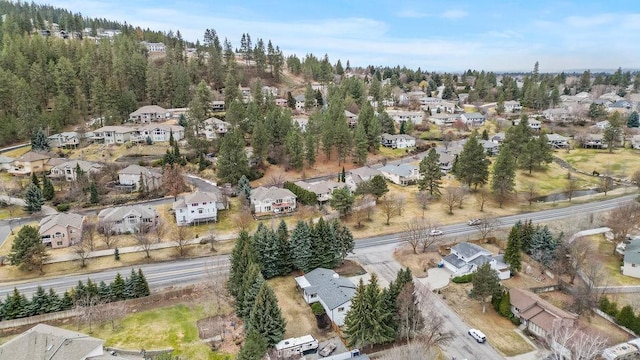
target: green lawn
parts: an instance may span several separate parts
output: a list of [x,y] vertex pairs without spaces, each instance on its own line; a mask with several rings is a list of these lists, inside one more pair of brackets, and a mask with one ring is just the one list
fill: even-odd
[[596,149],[574,149],[569,152],[561,151],[556,152],[555,155],[565,160],[577,169],[590,173],[595,170],[603,174],[609,171],[612,175],[622,177],[629,177],[636,169],[640,167],[640,151],[632,149],[616,149],[610,154],[607,149],[600,150]]
[[617,256],[613,255],[614,243],[608,241],[601,235],[589,236],[589,241],[594,242],[594,248],[597,249],[597,253],[591,259],[602,263],[606,274],[606,285],[613,286],[636,285],[640,285],[640,279],[635,278],[623,275],[621,272],[621,263]]
[[[216,360],[230,358],[228,354],[213,353],[207,345],[198,343],[199,339],[198,330],[196,324],[197,320],[206,317],[204,309],[200,306],[192,308],[182,304],[128,315],[118,322],[114,331],[109,321],[98,326],[94,326],[91,335],[98,338],[105,339],[105,346],[111,346],[126,349],[165,349],[171,347],[175,349],[175,353],[185,359],[204,360]],[[68,329],[85,333],[89,333],[88,328],[78,328],[74,325],[67,325]]]

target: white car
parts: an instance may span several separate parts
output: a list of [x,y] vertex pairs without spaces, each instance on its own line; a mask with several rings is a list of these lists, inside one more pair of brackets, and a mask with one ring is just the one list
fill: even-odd
[[429,234],[431,235],[429,236],[439,236],[444,234],[443,231],[442,231],[438,229],[432,229]]
[[480,219],[474,218],[476,219],[470,219],[467,224],[470,226],[480,225],[482,222],[482,220]]
[[469,329],[468,333],[479,343],[483,343],[486,342],[486,338],[485,334],[480,331],[481,330],[473,329]]

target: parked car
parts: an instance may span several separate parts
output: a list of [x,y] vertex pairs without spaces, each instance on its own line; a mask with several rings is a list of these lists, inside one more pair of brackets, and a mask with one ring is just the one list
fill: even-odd
[[331,342],[330,342],[324,346],[319,352],[319,355],[324,357],[328,356],[335,350],[337,346],[335,343]]
[[431,235],[429,236],[439,236],[444,234],[442,230],[436,229],[432,229],[429,234]]
[[473,218],[475,219],[470,219],[467,224],[470,226],[480,225],[482,222],[482,220],[481,219]]
[[486,341],[486,337],[484,333],[483,334],[480,330],[474,329],[469,329],[468,333],[479,343],[483,343]]

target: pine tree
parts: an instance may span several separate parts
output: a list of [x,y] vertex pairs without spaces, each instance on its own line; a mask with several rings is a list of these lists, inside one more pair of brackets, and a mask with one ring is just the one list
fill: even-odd
[[516,175],[515,170],[515,160],[509,148],[506,148],[501,151],[497,159],[493,169],[491,187],[493,192],[497,198],[500,208],[508,198],[514,191],[515,187],[515,179]]
[[49,307],[46,312],[49,313],[53,312],[62,311],[63,310],[62,305],[62,300],[52,287],[51,289],[50,287],[48,294],[48,299]]
[[125,291],[126,285],[126,283],[119,272],[118,272],[112,283],[110,285],[111,293],[114,300],[117,301],[126,299]]
[[279,275],[287,275],[292,271],[293,267],[289,241],[289,234],[287,226],[284,220],[281,221],[276,232],[276,236],[278,248],[278,253],[280,254],[279,269]]
[[375,175],[369,182],[368,190],[370,194],[374,196],[377,200],[389,191],[386,181],[382,175]]
[[65,291],[62,298],[60,302],[60,309],[63,310],[67,310],[72,308],[74,303],[73,298],[71,295],[69,291]]
[[251,263],[243,276],[243,287],[241,291],[241,295],[236,303],[236,312],[238,316],[242,318],[245,322],[249,321],[250,314],[256,299],[258,293],[262,285],[265,281],[261,273],[260,268],[257,264]]
[[217,175],[221,182],[226,183],[236,184],[243,175],[249,175],[249,165],[246,153],[244,149],[244,140],[242,134],[236,130],[232,130],[225,135],[222,139],[218,156],[217,171]]
[[244,197],[244,199],[248,202],[250,201],[251,191],[251,187],[248,178],[244,175],[242,175],[238,182],[237,189],[237,194]]
[[311,227],[311,240],[312,254],[310,270],[320,267],[325,268],[333,268],[334,260],[334,255],[332,249],[331,229],[323,217],[320,217],[316,224]]
[[290,244],[290,252],[292,259],[293,266],[297,269],[307,272],[311,270],[311,264],[313,255],[311,241],[311,230],[308,224],[300,219],[297,223],[291,235]]
[[137,274],[133,268],[132,267],[130,276],[125,279],[125,283],[124,294],[127,299],[130,299],[139,297],[136,291],[136,284],[138,280],[138,278]]
[[629,116],[627,122],[627,127],[630,128],[636,128],[640,127],[640,116],[637,111],[633,111]]
[[329,203],[333,209],[339,211],[341,217],[346,217],[351,211],[353,207],[355,200],[354,196],[346,186],[341,188],[337,188],[333,190],[331,198],[329,199]]
[[37,175],[35,172],[32,172],[31,175],[31,183],[35,185],[36,187],[40,188],[40,184],[41,185]]
[[267,339],[257,331],[250,331],[247,336],[244,344],[240,349],[237,356],[237,360],[261,360],[265,355],[268,349]]
[[361,346],[371,344],[380,344],[392,341],[394,338],[394,330],[389,324],[392,314],[385,309],[383,296],[377,281],[377,276],[373,273],[369,282],[365,287],[361,280],[356,290],[356,294],[352,300],[352,306],[346,316],[345,321],[346,330],[345,331],[349,346]]
[[117,261],[121,260],[120,259],[119,249],[116,247],[114,250],[114,259]]
[[52,182],[44,173],[42,176],[42,192],[43,198],[47,201],[52,200],[55,195],[55,190]]
[[38,315],[47,313],[49,306],[49,301],[47,294],[42,286],[38,286],[36,292],[32,296],[32,298],[28,306],[28,310],[29,316]]
[[111,291],[110,286],[105,283],[104,281],[100,281],[99,285],[98,286],[98,296],[101,302],[106,302],[106,303],[114,301]]
[[479,266],[472,279],[473,287],[473,297],[481,302],[483,307],[483,314],[486,310],[486,298],[495,293],[500,286],[497,270],[492,269],[489,262],[486,262]]
[[464,145],[462,150],[457,159],[457,163],[455,169],[455,175],[458,180],[470,187],[472,186],[484,185],[488,180],[489,171],[488,170],[488,162],[486,158],[486,154],[482,145],[478,141],[475,132],[467,141]]
[[255,258],[254,253],[255,253],[250,236],[244,229],[238,236],[230,257],[230,272],[227,287],[232,296],[237,297],[242,288],[242,282],[243,276],[249,265]]
[[305,159],[309,167],[313,167],[315,163],[316,159],[316,146],[317,142],[313,135],[310,131],[304,134],[305,144]]
[[353,252],[354,246],[355,244],[353,235],[347,226],[346,226],[341,223],[336,219],[331,222],[332,232],[335,236],[336,250],[336,261],[342,262],[346,257],[349,253]]
[[34,135],[31,140],[31,148],[33,151],[40,152],[46,152],[50,150],[50,146],[47,137],[45,133],[42,129],[39,129]]
[[141,269],[139,268],[137,273],[136,282],[134,285],[136,294],[137,294],[137,297],[142,297],[149,296],[150,294],[150,290],[149,285]]
[[95,182],[91,182],[90,189],[90,203],[93,204],[98,204],[100,199],[99,198],[98,190],[96,185]]
[[504,260],[510,267],[512,274],[514,274],[520,271],[522,267],[521,260],[521,238],[520,227],[516,226],[513,226],[510,231],[504,256]]
[[28,307],[29,303],[25,296],[18,291],[15,287],[11,295],[8,294],[3,306],[4,319],[10,320],[25,317],[27,316]]
[[511,152],[516,159],[517,160],[522,153],[525,146],[532,138],[531,129],[528,124],[528,119],[527,115],[522,115],[519,123],[515,126],[510,127],[506,132],[505,137],[501,151],[505,148],[510,148]]
[[273,291],[265,281],[260,288],[256,297],[255,302],[250,314],[250,319],[247,324],[247,328],[249,332],[253,331],[257,332],[266,338],[269,347],[273,346],[283,339],[286,327],[286,323],[278,306],[278,301]]
[[24,194],[25,208],[24,206],[25,211],[30,214],[38,212],[42,209],[42,205],[43,205],[45,201],[41,191],[37,185],[30,183],[27,187]]
[[366,164],[367,157],[369,145],[363,122],[358,122],[358,124],[356,127],[354,137],[354,149],[355,147],[354,155],[354,159],[358,165],[362,165]]
[[20,229],[13,242],[8,258],[12,265],[18,265],[20,269],[30,271],[34,269],[42,270],[44,263],[48,256],[45,246],[38,232],[38,229],[32,226],[26,225]]
[[294,169],[300,171],[303,167],[305,158],[303,137],[302,133],[297,123],[293,125],[287,134],[286,139],[286,151],[289,158],[290,164]]
[[267,279],[280,275],[281,254],[279,252],[279,246],[275,232],[265,226],[260,226],[253,237],[253,242],[256,252],[256,263],[260,265],[264,278]]
[[439,196],[441,193],[440,189],[442,181],[441,180],[443,174],[440,168],[440,156],[434,148],[431,148],[426,155],[420,162],[419,167],[419,171],[422,178],[418,180],[419,191],[424,191],[428,190],[430,195],[435,196]]

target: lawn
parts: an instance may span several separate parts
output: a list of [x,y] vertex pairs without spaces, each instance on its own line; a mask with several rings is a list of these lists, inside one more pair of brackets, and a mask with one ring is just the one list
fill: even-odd
[[488,343],[508,357],[526,353],[535,350],[525,339],[515,331],[516,327],[511,321],[495,312],[490,303],[487,304],[486,313],[482,314],[482,305],[477,301],[469,298],[468,293],[472,287],[471,284],[453,284],[442,291],[442,295],[448,305],[468,324],[472,327],[480,330],[486,334]]
[[574,149],[568,153],[565,151],[558,151],[555,155],[565,160],[577,169],[589,173],[595,170],[602,174],[609,172],[616,177],[630,177],[636,169],[640,168],[640,151],[632,149],[615,149],[612,154],[606,149],[601,150],[595,149]]
[[[199,342],[197,323],[199,319],[207,317],[202,306],[189,306],[181,304],[173,306],[165,307],[128,315],[116,323],[116,330],[112,328],[110,321],[93,327],[91,335],[105,340],[105,346],[134,350],[138,349],[153,350],[173,348],[176,354],[186,359],[195,360],[211,360],[226,359],[229,355],[212,352],[207,345]],[[89,334],[88,326],[79,329],[73,325],[66,325],[71,330]]]
[[150,145],[142,144],[132,145],[128,144],[118,145],[92,144],[85,147],[66,151],[70,159],[81,159],[90,161],[113,162],[124,156],[135,156],[139,155],[144,156],[162,156],[166,151],[168,147],[168,143],[161,143]]
[[621,272],[621,262],[618,257],[618,255],[613,255],[614,243],[605,239],[604,235],[593,235],[583,240],[591,241],[593,244],[593,248],[598,250],[588,259],[601,263],[606,274],[606,284],[603,285],[611,286],[640,285],[640,279],[635,278],[623,275]]
[[2,155],[13,158],[17,158],[31,150],[31,146],[27,146],[25,147],[19,148],[8,151],[2,153]]
[[0,208],[0,220],[2,220],[10,218],[14,218],[23,217],[27,215],[22,206],[11,205],[3,208]]

